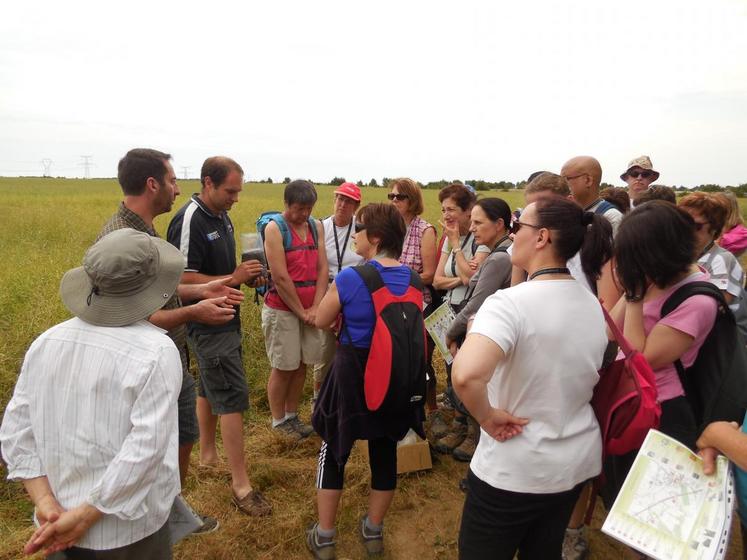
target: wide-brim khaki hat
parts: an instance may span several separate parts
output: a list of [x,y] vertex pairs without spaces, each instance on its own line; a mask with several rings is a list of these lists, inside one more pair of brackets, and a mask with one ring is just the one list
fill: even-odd
[[653,177],[652,182],[656,181],[659,177],[659,172],[653,169],[653,167],[650,157],[645,155],[634,159],[630,161],[627,168],[625,172],[620,175],[621,180],[625,181],[628,174],[632,168],[637,167],[649,171],[653,172]]
[[110,233],[89,248],[84,257],[83,266],[67,271],[60,282],[60,293],[63,303],[76,316],[93,325],[115,327],[128,325],[147,318],[167,303],[175,293],[184,269],[185,262],[184,255],[168,242],[133,229],[125,228]]

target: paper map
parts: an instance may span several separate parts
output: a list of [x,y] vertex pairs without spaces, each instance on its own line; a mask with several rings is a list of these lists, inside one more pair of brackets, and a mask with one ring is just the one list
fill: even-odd
[[662,560],[669,559],[721,559],[725,556],[735,499],[732,475],[727,458],[718,456],[717,473],[707,477],[702,470],[702,460],[681,443],[655,430],[650,430],[637,456],[619,494],[602,527],[603,532],[653,558]]
[[452,322],[455,318],[455,314],[448,302],[445,302],[440,306],[424,320],[426,329],[433,340],[436,346],[447,364],[451,364],[453,360],[448,348],[445,343],[446,334]]

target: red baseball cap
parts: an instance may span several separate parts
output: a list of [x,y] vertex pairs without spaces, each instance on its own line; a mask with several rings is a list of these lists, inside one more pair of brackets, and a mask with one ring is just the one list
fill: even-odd
[[352,199],[358,202],[362,201],[361,200],[361,192],[359,187],[355,184],[351,182],[345,182],[337,188],[334,192],[334,194],[339,194]]

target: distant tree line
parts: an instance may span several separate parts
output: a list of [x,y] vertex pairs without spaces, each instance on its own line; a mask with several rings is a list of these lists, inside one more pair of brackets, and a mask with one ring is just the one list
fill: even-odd
[[[470,184],[476,191],[485,191],[496,190],[504,192],[515,189],[523,189],[526,185],[526,181],[513,182],[509,181],[488,181],[480,179],[475,179],[463,181],[459,179],[449,180],[442,179],[437,181],[431,181],[424,184],[417,182],[424,189],[434,189],[439,190],[452,183]],[[679,193],[683,193],[695,191],[716,192],[733,191],[737,197],[747,197],[747,183],[736,186],[723,186],[715,184],[704,184],[690,188],[680,185],[670,187]],[[361,187],[366,186],[388,188],[393,179],[384,176],[380,184],[375,178],[371,178],[367,183],[359,179],[356,184]],[[346,181],[346,177],[336,176],[328,184],[334,186],[342,185]],[[601,183],[600,189],[616,186],[608,183]],[[272,177],[257,182],[261,183],[273,183]],[[282,184],[287,184],[291,182],[291,177],[285,177]]]

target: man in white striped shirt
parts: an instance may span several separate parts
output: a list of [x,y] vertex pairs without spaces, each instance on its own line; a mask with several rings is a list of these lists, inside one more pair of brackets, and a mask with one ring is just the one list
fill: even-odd
[[36,507],[34,516],[39,527],[27,544],[24,552],[32,553],[43,548],[55,558],[159,560],[172,557],[167,521],[172,504],[180,489],[178,459],[177,402],[182,376],[179,352],[165,331],[144,320],[167,302],[175,292],[184,267],[182,254],[167,242],[131,229],[120,229],[105,236],[87,251],[81,267],[66,272],[59,287],[63,302],[75,317],[51,328],[33,342],[26,355],[12,399],[7,406],[0,430],[0,446],[10,479],[22,481]]

